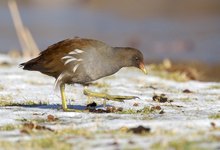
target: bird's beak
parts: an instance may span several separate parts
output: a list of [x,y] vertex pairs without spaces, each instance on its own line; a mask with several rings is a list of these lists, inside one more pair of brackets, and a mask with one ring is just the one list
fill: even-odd
[[139,65],[139,67],[146,75],[147,73],[147,71],[143,62],[142,61]]

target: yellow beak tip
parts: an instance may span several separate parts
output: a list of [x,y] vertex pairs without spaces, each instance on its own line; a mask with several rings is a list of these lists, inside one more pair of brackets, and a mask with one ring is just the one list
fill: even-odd
[[146,69],[144,69],[143,71],[147,76],[148,73]]
[[142,62],[139,66],[139,67],[146,75],[148,73],[146,69],[144,64]]

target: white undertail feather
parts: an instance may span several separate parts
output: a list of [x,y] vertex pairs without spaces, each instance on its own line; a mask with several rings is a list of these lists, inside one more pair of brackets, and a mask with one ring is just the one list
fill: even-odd
[[60,87],[61,81],[65,74],[63,73],[61,73],[56,80],[54,86],[54,90],[57,91]]

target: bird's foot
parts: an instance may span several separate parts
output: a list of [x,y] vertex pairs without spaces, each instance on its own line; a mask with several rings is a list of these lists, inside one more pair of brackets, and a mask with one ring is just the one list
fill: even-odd
[[128,100],[138,98],[140,97],[134,96],[129,96],[115,95],[111,95],[104,93],[99,93],[93,92],[89,90],[86,88],[84,90],[84,94],[90,97],[104,98],[104,99],[116,101],[123,102],[124,100]]
[[89,112],[86,110],[80,110],[67,108],[63,108],[63,111],[66,112]]

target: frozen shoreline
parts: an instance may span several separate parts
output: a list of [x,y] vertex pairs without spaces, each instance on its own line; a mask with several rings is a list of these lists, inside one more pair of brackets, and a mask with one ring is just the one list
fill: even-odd
[[[145,107],[154,106],[160,106],[164,111],[163,115],[156,112],[145,114],[133,113],[135,114],[101,113],[87,113],[63,112],[60,109],[61,100],[58,92],[53,91],[54,79],[36,72],[32,72],[24,71],[15,65],[10,66],[0,66],[0,103],[7,101],[18,104],[24,104],[23,106],[0,106],[0,127],[2,128],[7,125],[11,124],[15,126],[21,126],[26,122],[34,121],[38,124],[48,127],[56,131],[64,129],[81,129],[94,133],[94,138],[87,139],[82,135],[74,136],[68,138],[68,143],[76,148],[92,149],[100,149],[104,147],[107,149],[126,149],[126,147],[145,149],[156,145],[158,142],[162,144],[167,143],[168,147],[170,141],[182,141],[186,140],[192,143],[197,141],[196,146],[198,146],[212,149],[216,149],[220,147],[219,141],[220,137],[220,118],[211,119],[212,115],[220,113],[220,83],[205,83],[196,81],[182,82],[177,82],[163,79],[150,75],[146,76],[135,69],[123,69],[114,75],[97,81],[96,84],[89,86],[89,89],[97,92],[106,91],[110,94],[128,95],[132,95],[140,97],[140,99],[134,99],[123,102],[107,101],[107,104],[116,107],[122,107],[124,111],[130,109],[139,110]],[[88,101],[87,97],[82,92],[83,86],[79,85],[67,86],[67,94],[70,104],[78,108],[85,108]],[[0,129],[0,146],[2,141],[21,141],[33,138],[35,137],[21,132],[18,127],[13,130],[7,131]],[[121,136],[121,134],[105,133],[101,132],[106,131],[117,130],[123,127],[134,127],[142,125],[151,129],[150,134],[146,136],[128,133],[128,136]],[[174,102],[159,103],[152,100],[153,94],[166,94],[166,96]],[[58,118],[58,121],[53,122],[41,121],[38,120],[46,120],[48,115],[52,115]],[[24,103],[28,102],[43,103],[43,105],[32,106]],[[102,105],[103,100],[94,98],[98,105]],[[182,93],[184,89],[188,89],[194,93]],[[41,134],[43,138],[48,135]],[[134,103],[138,103],[138,106],[134,106]],[[211,122],[215,124],[214,128],[211,124]],[[67,138],[64,134],[62,138]],[[116,140],[118,144],[113,144]],[[216,137],[214,141],[212,137]],[[132,145],[129,141],[133,141]]]

